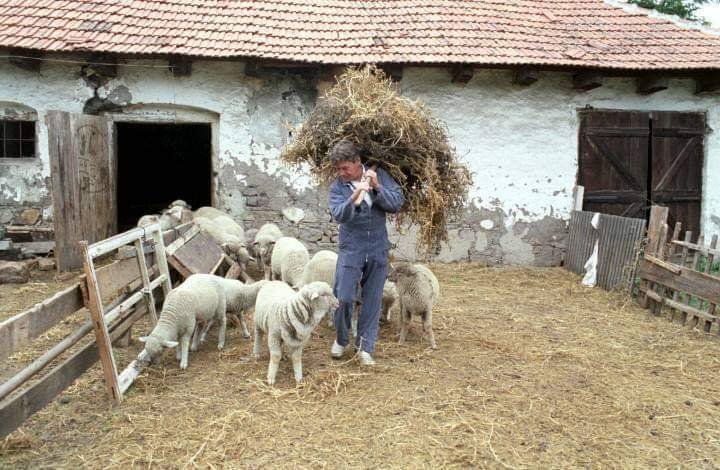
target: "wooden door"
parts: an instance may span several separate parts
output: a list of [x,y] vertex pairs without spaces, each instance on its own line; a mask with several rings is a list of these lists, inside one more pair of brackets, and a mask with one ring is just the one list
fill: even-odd
[[49,111],[46,118],[48,131],[55,233],[55,252],[58,270],[65,271],[82,267],[82,258],[78,241],[86,240],[91,243],[111,236],[116,230],[115,183],[110,158],[107,120],[103,117],[55,111]]
[[581,125],[579,139],[579,184],[585,187],[583,210],[634,218],[644,218],[648,205],[648,167],[650,124],[648,112],[608,111],[588,111],[581,113]]
[[672,228],[677,220],[682,223],[683,230],[692,230],[696,235],[700,231],[702,185],[703,143],[705,131],[705,117],[704,113],[653,112],[651,116],[652,122],[651,190],[650,197],[653,203],[669,207],[669,223]]

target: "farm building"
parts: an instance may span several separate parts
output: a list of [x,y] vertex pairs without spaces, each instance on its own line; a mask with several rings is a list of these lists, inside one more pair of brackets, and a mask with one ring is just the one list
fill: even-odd
[[[2,232],[32,239],[23,246],[54,250],[56,265],[49,257],[0,262],[2,268],[24,269],[25,278],[0,281],[0,468],[159,467],[374,467],[720,467],[719,335],[720,273],[720,191],[711,183],[720,176],[719,102],[720,37],[712,30],[612,0],[499,1],[201,0],[109,1],[9,0],[0,5],[0,241],[0,255],[12,254]],[[447,126],[448,137],[474,178],[463,216],[449,224],[449,239],[423,268],[391,262],[396,302],[380,325],[373,355],[333,353],[340,334],[319,312],[336,304],[337,255],[319,249],[338,249],[338,228],[328,213],[328,191],[307,171],[283,166],[279,155],[346,67],[371,63],[383,69],[403,96],[422,103]],[[249,263],[245,253],[261,253],[248,234],[270,221],[266,237],[288,235],[287,263]],[[417,226],[391,227],[395,258],[419,258]],[[296,355],[282,359],[271,335],[281,331],[285,345],[306,341],[299,370]],[[170,205],[179,225],[137,224],[141,216],[158,213]],[[324,279],[308,292],[310,264],[325,260]],[[268,339],[254,345],[242,314],[260,339],[258,324]],[[251,284],[279,268],[279,282]],[[191,333],[204,337],[209,339],[188,350]],[[296,284],[284,275],[302,268],[302,281]],[[588,275],[605,290],[587,288]],[[407,330],[404,311],[415,309]]]
[[[575,185],[585,186],[584,208],[619,215],[646,217],[649,200],[671,206],[670,220],[682,220],[690,230],[720,230],[720,192],[709,182],[720,177],[720,163],[712,157],[719,149],[717,75],[720,59],[720,39],[714,32],[614,1],[511,2],[323,2],[303,1],[51,2],[14,0],[1,7],[0,109],[3,128],[0,162],[0,224],[54,224],[58,252],[82,237],[95,241],[133,226],[141,215],[158,211],[174,199],[183,198],[193,206],[216,205],[254,228],[269,220],[280,223],[317,248],[334,246],[336,231],[327,214],[326,190],[313,184],[311,175],[283,167],[276,157],[343,66],[376,62],[395,78],[403,95],[426,103],[435,116],[446,122],[452,143],[473,174],[474,184],[465,216],[450,226],[450,240],[436,256],[438,261],[479,261],[491,265],[506,264],[552,266],[561,262]],[[414,258],[414,229],[410,227],[392,235],[397,255]],[[293,223],[281,214],[291,208]]]

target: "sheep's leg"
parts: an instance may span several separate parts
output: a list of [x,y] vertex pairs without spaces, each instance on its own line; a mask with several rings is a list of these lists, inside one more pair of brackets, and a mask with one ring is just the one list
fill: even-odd
[[218,349],[221,350],[224,348],[226,332],[227,322],[225,311],[223,310],[219,316],[220,326],[218,338]]
[[405,343],[406,338],[408,329],[408,325],[410,320],[410,313],[401,303],[400,310],[400,333],[399,344],[402,345]]
[[190,335],[183,335],[180,340],[181,355],[180,364],[180,369],[185,370],[188,365],[189,350],[190,340]]
[[214,319],[210,319],[204,323],[202,331],[200,335],[199,336],[199,344],[201,344],[205,342],[210,329],[213,325],[214,323]]
[[237,314],[239,318],[242,329],[243,338],[248,339],[250,338],[250,334],[245,319],[243,312],[241,312]]
[[259,325],[254,325],[254,337],[253,354],[255,359],[260,360],[261,352],[262,330],[257,326]]
[[275,385],[275,380],[282,354],[281,343],[280,339],[274,335],[268,335],[268,344],[270,352],[270,359],[268,369],[268,385]]
[[430,309],[424,313],[423,318],[423,328],[426,334],[428,335],[431,348],[433,349],[437,349],[437,345],[435,340],[434,333],[432,327],[432,310]]
[[351,321],[351,334],[353,338],[357,337],[357,331],[358,319],[360,312],[360,305],[356,303],[354,306]]
[[199,339],[201,335],[200,329],[200,325],[196,325],[196,327],[193,331],[191,342],[190,350],[194,352],[197,351],[199,343]]
[[293,366],[296,383],[298,384],[302,381],[303,377],[302,366],[302,346],[292,351],[290,354]]

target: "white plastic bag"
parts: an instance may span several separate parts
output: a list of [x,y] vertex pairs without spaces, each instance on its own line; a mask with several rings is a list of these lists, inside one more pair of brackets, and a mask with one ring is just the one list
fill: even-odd
[[[592,253],[584,265],[584,268],[586,272],[581,283],[583,286],[594,287],[597,282],[597,268],[599,252],[599,235],[595,242],[594,248]],[[599,227],[600,213],[595,213],[591,221],[593,228],[597,231]]]

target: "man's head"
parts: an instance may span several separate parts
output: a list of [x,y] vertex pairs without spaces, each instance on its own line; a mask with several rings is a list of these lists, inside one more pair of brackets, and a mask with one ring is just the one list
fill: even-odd
[[330,160],[335,169],[338,176],[343,182],[356,181],[361,179],[363,173],[363,169],[360,158],[360,149],[353,143],[347,140],[342,140],[334,145],[330,153]]

